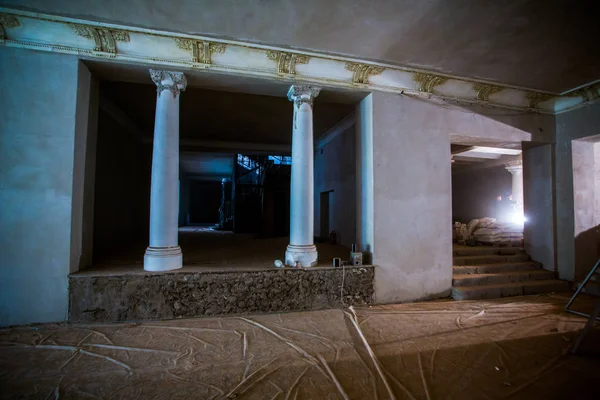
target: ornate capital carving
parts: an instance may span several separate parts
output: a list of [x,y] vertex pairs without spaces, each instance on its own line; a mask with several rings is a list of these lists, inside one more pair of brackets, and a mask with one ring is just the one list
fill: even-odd
[[185,75],[181,72],[177,72],[158,70],[150,69],[150,74],[153,81],[157,86],[157,95],[159,98],[164,90],[169,90],[172,94],[174,98],[179,95],[180,91],[184,91],[187,85],[187,81]]
[[99,53],[101,55],[107,55],[113,57],[117,54],[117,50],[116,41],[127,42],[130,40],[128,32],[120,30],[114,30],[105,28],[74,24],[70,24],[70,25],[76,34],[85,38],[93,39],[95,44],[94,52]]
[[307,64],[311,58],[305,55],[304,55],[272,50],[267,50],[266,53],[267,58],[277,62],[277,72],[281,74],[295,74],[296,72],[295,68],[296,64]]
[[477,92],[477,98],[478,100],[487,101],[489,100],[489,96],[492,94],[499,92],[504,89],[502,87],[488,84],[480,83],[476,83],[473,85],[473,89]]
[[313,99],[319,95],[321,89],[318,87],[306,85],[292,85],[288,92],[288,100],[293,101],[296,107],[300,107],[303,103],[307,103],[312,109]]
[[189,39],[177,38],[174,40],[179,48],[192,51],[191,61],[194,63],[208,65],[212,64],[212,54],[219,53],[224,53],[226,49],[226,44]]
[[413,80],[419,84],[418,90],[421,92],[433,93],[434,88],[439,85],[441,85],[447,82],[448,78],[431,74],[421,73],[415,73],[413,76]]
[[505,169],[511,173],[511,174],[515,173],[522,172],[523,169],[522,160],[517,160],[505,164]]
[[5,27],[6,28],[13,28],[18,27],[21,25],[20,24],[16,17],[13,16],[8,14],[0,13],[0,43],[4,43],[6,39]]
[[384,67],[370,65],[350,62],[346,62],[345,66],[346,70],[353,72],[352,82],[356,84],[369,84],[369,77],[372,76],[381,74],[385,69]]
[[551,99],[553,96],[549,94],[534,92],[527,92],[526,97],[529,103],[529,107],[532,108],[539,108],[538,105]]

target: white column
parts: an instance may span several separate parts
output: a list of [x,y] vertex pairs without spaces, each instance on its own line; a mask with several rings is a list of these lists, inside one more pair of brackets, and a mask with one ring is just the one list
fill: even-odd
[[512,174],[512,199],[515,203],[514,211],[518,215],[514,218],[518,219],[514,222],[522,222],[524,215],[523,187],[523,169],[522,162],[523,161],[519,160],[506,164],[505,168]]
[[314,241],[314,169],[313,118],[312,111],[313,99],[319,95],[320,88],[302,85],[292,85],[288,92],[288,99],[294,103],[292,146],[292,153],[290,205],[290,243],[287,248],[285,259],[287,265],[306,267],[317,265],[318,254]]
[[157,99],[153,147],[150,210],[150,243],[145,253],[144,260],[144,269],[148,271],[165,271],[182,268],[182,252],[178,245],[179,177],[179,97],[180,91],[185,90],[187,82],[184,73],[154,70],[150,69],[152,79],[157,86]]

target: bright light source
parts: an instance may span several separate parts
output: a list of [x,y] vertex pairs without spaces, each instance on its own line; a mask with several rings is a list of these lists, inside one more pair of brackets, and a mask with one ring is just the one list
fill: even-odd
[[486,153],[502,155],[517,155],[521,154],[521,150],[517,149],[498,148],[492,147],[476,146],[469,150],[470,151],[481,153]]
[[523,226],[526,221],[527,223],[527,218],[522,213],[518,212],[513,212],[515,213],[511,213],[507,221],[513,224]]

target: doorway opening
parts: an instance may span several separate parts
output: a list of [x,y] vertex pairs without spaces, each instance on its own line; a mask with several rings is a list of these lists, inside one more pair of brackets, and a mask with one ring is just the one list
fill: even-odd
[[488,245],[522,247],[524,220],[523,185],[522,163],[520,143],[462,143],[451,144],[452,174],[452,195],[453,239],[455,243],[473,245]]
[[[283,259],[289,241],[290,219],[290,190],[293,104],[285,97],[290,84],[254,78],[233,79],[229,76],[188,71],[186,75],[189,86],[180,94],[179,205],[179,245],[182,249],[184,265],[247,266],[273,268],[274,259]],[[120,265],[142,265],[149,236],[149,210],[156,94],[156,88],[144,66],[89,62],[89,67],[100,82],[100,103],[95,194],[93,267]],[[352,113],[365,93],[337,89],[323,88],[313,107],[315,193],[334,190],[342,194],[327,206],[331,221],[322,234],[328,237],[331,230],[340,231],[338,245],[318,243],[319,258],[329,266],[334,257],[348,258],[350,244],[355,243],[355,160],[350,155],[354,154],[354,124],[341,131],[336,127]],[[319,203],[316,198],[314,236],[321,235],[318,213]]]

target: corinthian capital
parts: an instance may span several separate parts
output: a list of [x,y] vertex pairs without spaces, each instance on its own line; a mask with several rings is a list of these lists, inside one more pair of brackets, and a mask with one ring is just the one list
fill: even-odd
[[312,108],[313,99],[319,95],[321,89],[318,87],[306,85],[292,85],[288,92],[288,99],[294,102],[295,106],[300,107],[302,103],[307,103]]
[[164,90],[169,90],[172,94],[174,98],[179,95],[180,91],[184,91],[187,85],[187,81],[185,76],[183,73],[179,72],[166,71],[150,69],[150,74],[153,81],[157,86],[157,93],[159,97]]
[[523,170],[522,160],[517,160],[515,161],[509,162],[505,164],[505,169],[511,173],[511,174],[518,173],[522,172]]

